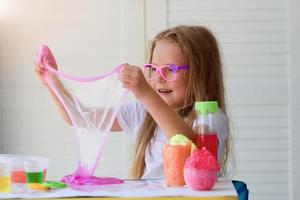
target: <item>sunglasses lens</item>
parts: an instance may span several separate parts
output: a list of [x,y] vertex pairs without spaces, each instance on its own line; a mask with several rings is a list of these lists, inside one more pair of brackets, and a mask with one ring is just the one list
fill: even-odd
[[168,67],[170,66],[166,66],[162,68],[162,76],[168,81],[173,81],[176,75],[176,74],[173,69],[174,68]]
[[151,79],[155,77],[156,72],[156,68],[153,66],[149,64],[147,65],[145,65],[144,68],[144,73],[147,78]]

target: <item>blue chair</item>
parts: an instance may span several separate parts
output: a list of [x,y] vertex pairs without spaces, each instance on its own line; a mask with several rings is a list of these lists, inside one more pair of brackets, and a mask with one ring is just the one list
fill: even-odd
[[232,182],[238,194],[238,200],[248,200],[249,195],[249,191],[247,187],[246,183],[245,183],[241,181],[236,180],[232,180]]

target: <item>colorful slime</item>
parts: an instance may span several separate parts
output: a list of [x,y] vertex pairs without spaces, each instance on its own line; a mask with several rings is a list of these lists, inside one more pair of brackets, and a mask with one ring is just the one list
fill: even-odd
[[[185,145],[189,143],[190,142],[191,142],[187,137],[182,134],[177,134],[170,139],[170,144],[173,145]],[[196,146],[193,142],[191,145],[191,154],[196,148]]]
[[191,146],[192,142],[187,138],[183,135],[178,134],[174,136],[170,139],[170,144],[164,144],[163,147],[164,170],[164,172],[166,185],[171,187],[176,186],[181,186],[185,185],[185,183],[183,173],[184,166],[186,159],[190,156],[191,150]]
[[[63,177],[62,180],[70,185],[80,189],[80,186],[89,185],[118,184],[123,182],[122,180],[115,178],[103,178],[93,176],[96,168],[101,158],[102,153],[107,140],[107,137],[110,130],[117,111],[126,92],[119,81],[117,76],[120,68],[118,67],[106,74],[98,76],[88,77],[84,77],[74,76],[64,73],[53,68],[57,66],[55,59],[50,50],[47,46],[43,45],[40,50],[37,57],[36,62],[42,68],[46,68],[46,74],[42,77],[63,106],[68,115],[77,134],[79,161],[77,169],[73,174]],[[63,86],[66,89],[69,81],[69,88],[65,90],[59,87]],[[63,84],[59,86],[57,84],[57,80]]]
[[220,167],[217,161],[210,151],[209,151],[204,147],[200,150],[201,149],[196,149],[188,159],[186,160],[184,168],[184,177],[185,181],[189,188],[193,189],[194,190],[211,190],[214,185],[217,179],[217,175],[219,170],[220,170]]

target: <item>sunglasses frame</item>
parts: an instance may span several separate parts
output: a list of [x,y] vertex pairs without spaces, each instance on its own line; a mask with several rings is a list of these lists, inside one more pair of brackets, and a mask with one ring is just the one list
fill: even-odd
[[[159,77],[160,75],[164,80],[169,81],[175,81],[177,78],[177,72],[180,70],[187,69],[190,67],[187,65],[176,66],[175,64],[163,65],[159,66],[152,64],[144,64],[143,66],[144,70],[143,70],[146,75],[145,69],[149,67],[154,67],[156,75],[151,78],[147,77],[147,75],[144,76],[150,80],[154,80],[154,79]],[[172,71],[175,75],[173,79],[170,80],[165,77],[162,69],[167,67],[172,70]]]

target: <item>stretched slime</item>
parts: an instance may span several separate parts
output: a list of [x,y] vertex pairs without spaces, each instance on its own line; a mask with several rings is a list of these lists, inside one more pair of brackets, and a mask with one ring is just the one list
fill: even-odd
[[126,94],[125,90],[118,79],[118,74],[120,67],[117,67],[111,71],[103,75],[87,77],[75,76],[62,72],[56,69],[57,65],[53,55],[47,46],[43,45],[38,53],[36,61],[40,68],[44,68],[45,72],[43,75],[43,79],[60,102],[68,116],[76,133],[77,137],[78,155],[79,159],[77,168],[74,173],[63,177],[61,181],[80,189],[80,186],[89,185],[119,184],[124,182],[118,178],[106,177],[99,177],[93,176],[97,166],[101,158],[111,128],[122,100]]

